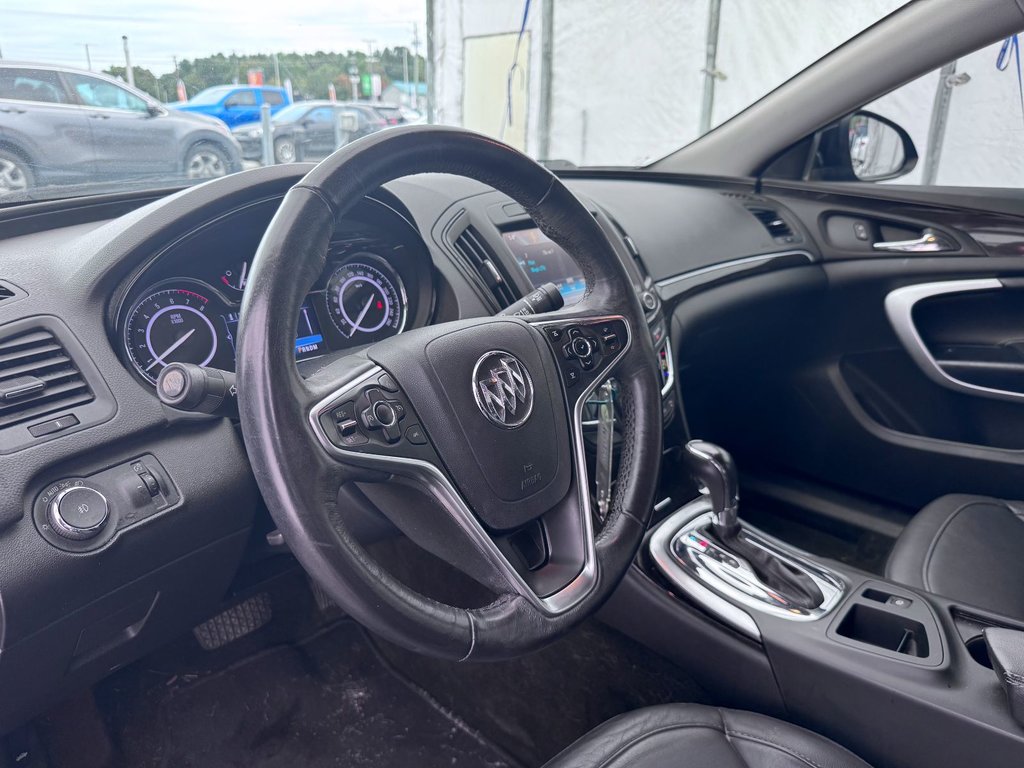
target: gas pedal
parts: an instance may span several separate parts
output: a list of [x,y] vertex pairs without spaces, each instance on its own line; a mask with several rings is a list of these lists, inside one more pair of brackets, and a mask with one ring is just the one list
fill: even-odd
[[312,578],[307,579],[314,597],[317,608],[321,614],[328,614],[341,613],[341,609],[337,605],[316,580]]
[[226,610],[194,628],[193,635],[204,650],[212,651],[249,634],[267,624],[272,619],[272,609],[270,596],[266,593],[259,593]]

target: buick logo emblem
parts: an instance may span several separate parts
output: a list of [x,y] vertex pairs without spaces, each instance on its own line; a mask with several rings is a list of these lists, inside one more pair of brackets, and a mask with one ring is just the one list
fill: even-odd
[[511,429],[521,426],[529,417],[532,411],[534,396],[533,384],[528,372],[522,362],[510,353],[499,351],[492,351],[482,356],[475,365],[472,378],[473,392],[479,409],[491,422],[501,427]]

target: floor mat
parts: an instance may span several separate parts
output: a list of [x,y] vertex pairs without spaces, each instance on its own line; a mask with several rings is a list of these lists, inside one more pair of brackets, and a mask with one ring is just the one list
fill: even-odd
[[555,643],[528,656],[500,662],[456,663],[421,656],[377,640],[373,640],[390,663],[472,726],[527,766],[540,766],[578,738],[613,716],[647,706],[672,702],[710,703],[713,699],[682,670],[641,645],[595,621],[588,621]]
[[256,768],[341,766],[382,768],[416,766],[516,766],[515,762],[382,663],[357,626],[345,620],[303,642],[267,650],[218,673],[196,679],[188,673],[162,680],[158,671],[135,668],[117,674],[97,687],[97,699],[115,741],[116,765],[137,768],[163,767]]

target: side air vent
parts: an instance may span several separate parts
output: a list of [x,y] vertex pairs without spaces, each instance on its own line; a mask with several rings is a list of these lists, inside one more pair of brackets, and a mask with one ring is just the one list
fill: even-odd
[[510,305],[518,298],[512,286],[509,285],[495,262],[493,254],[474,227],[469,226],[456,238],[453,244],[456,250],[465,261],[468,267],[477,274],[502,309]]
[[0,282],[0,303],[7,299],[13,298],[16,294],[12,289]]
[[763,207],[748,206],[748,210],[759,220],[766,230],[776,242],[790,244],[799,240],[786,220],[775,210]]
[[0,339],[0,428],[67,408],[91,402],[94,396],[83,376],[59,340],[48,330],[38,328]]

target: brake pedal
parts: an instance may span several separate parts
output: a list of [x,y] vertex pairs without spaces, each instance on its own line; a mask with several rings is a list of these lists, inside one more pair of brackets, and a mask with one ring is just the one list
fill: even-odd
[[204,650],[212,651],[249,634],[267,624],[272,618],[271,600],[267,593],[259,593],[211,618],[193,629],[193,635]]

